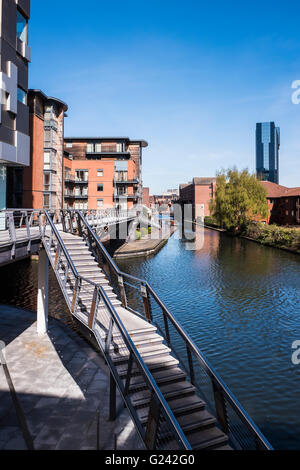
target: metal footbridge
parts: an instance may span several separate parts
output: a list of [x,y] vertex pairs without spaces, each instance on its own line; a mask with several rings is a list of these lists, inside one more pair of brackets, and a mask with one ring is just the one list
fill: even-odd
[[89,220],[82,211],[62,211],[55,215],[45,211],[39,211],[37,233],[55,274],[71,314],[86,328],[96,341],[109,368],[110,374],[110,418],[114,419],[116,412],[116,387],[120,393],[146,449],[155,450],[229,450],[233,449],[248,450],[272,450],[270,444],[219,376],[193,341],[147,282],[120,271],[106,250]]

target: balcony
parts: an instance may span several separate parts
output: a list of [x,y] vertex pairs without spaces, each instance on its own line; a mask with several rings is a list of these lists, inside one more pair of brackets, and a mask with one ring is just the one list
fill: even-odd
[[114,178],[115,185],[116,184],[139,184],[139,180],[137,179],[124,179]]
[[50,130],[48,129],[53,129],[53,130],[57,131],[58,127],[58,123],[57,120],[53,119],[48,119],[44,121],[44,125],[45,129]]
[[75,176],[70,174],[66,174],[64,179],[65,183],[75,183]]
[[121,155],[130,158],[130,152],[126,151],[124,147],[120,147],[115,144],[110,144],[112,145],[97,145],[90,147],[92,148],[87,148],[86,152],[86,156],[88,157],[97,156],[116,156]]
[[74,199],[75,197],[75,193],[71,191],[65,191],[64,194],[64,198],[67,199]]
[[133,200],[138,199],[139,195],[138,193],[130,194],[119,194],[119,193],[115,191],[114,194],[114,198],[117,199],[124,199]]
[[83,184],[88,185],[88,180],[79,179],[75,178],[74,182],[76,183],[74,184]]
[[88,199],[88,193],[74,193],[74,198],[77,199]]

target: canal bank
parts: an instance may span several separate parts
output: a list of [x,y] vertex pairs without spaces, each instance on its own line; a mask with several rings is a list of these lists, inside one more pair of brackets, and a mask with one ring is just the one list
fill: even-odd
[[[250,229],[250,235],[236,235],[239,237],[259,244],[265,246],[283,250],[292,253],[300,255],[300,229],[289,229],[293,233],[293,237],[295,241],[298,234],[298,241],[297,246],[292,247],[284,245],[281,240],[280,242],[271,241],[267,241],[266,237],[263,237],[261,233],[256,233]],[[222,232],[232,237],[234,236],[228,231],[224,229],[211,225],[204,224],[204,227],[208,229],[217,231]],[[282,230],[282,234],[281,237],[283,238],[285,237],[284,230],[289,230],[281,227],[277,227],[279,231]],[[255,234],[256,238],[253,236]],[[288,240],[288,237],[285,238]],[[270,226],[266,226],[267,228]]]
[[175,231],[176,227],[170,225],[169,231],[162,233],[160,232],[154,233],[154,236],[149,235],[149,237],[125,243],[119,248],[115,251],[113,257],[116,259],[123,259],[141,257],[146,256],[153,255],[159,252],[162,247],[166,244]]

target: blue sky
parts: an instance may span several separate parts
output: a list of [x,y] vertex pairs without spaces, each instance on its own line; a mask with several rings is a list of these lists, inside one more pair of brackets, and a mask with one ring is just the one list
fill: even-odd
[[280,183],[289,186],[300,186],[299,158],[300,154],[300,106],[291,103],[292,81],[300,79],[300,38],[299,25],[300,5],[293,2],[253,1],[245,3],[238,1],[216,1],[212,2],[167,0],[125,1],[106,2],[97,0],[81,1],[67,0],[51,1],[31,0],[30,43],[32,50],[32,63],[30,67],[30,87],[37,88],[68,103],[69,109],[65,132],[66,136],[124,136],[146,139],[150,146],[144,151],[143,168],[144,186],[150,186],[151,193],[157,193],[191,180],[193,176],[214,176],[218,169],[232,167],[255,169],[255,122],[274,120],[281,129]]

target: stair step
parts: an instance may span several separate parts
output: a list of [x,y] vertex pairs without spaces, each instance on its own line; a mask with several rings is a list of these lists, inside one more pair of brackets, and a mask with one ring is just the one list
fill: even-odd
[[[162,359],[163,358],[153,358],[152,361],[148,361],[147,364],[148,369],[152,372],[154,370],[159,370],[176,367],[179,363],[179,361],[171,356],[169,355]],[[125,378],[127,374],[127,367],[124,368],[124,365],[117,366],[117,367],[119,375],[121,378]],[[140,369],[133,365],[133,369],[132,373],[137,375],[140,374]]]
[[[162,386],[160,390],[167,401],[170,401],[175,398],[179,396],[184,400],[184,397],[195,393],[195,387],[188,382],[179,382],[177,383],[173,383]],[[151,394],[150,390],[144,390],[136,392],[131,395],[131,400],[134,406],[137,407],[146,406],[150,404]]]
[[[142,357],[146,364],[150,361],[154,360],[155,358],[159,359],[163,361],[165,356],[169,356],[171,351],[170,348],[166,347],[165,345],[161,344],[154,348],[152,347],[147,347],[139,351]],[[128,363],[129,356],[127,354],[122,356],[118,353],[112,353],[111,356],[114,363],[116,365],[127,363]]]
[[[170,407],[176,417],[184,414],[188,414],[205,409],[205,404],[198,396],[194,394],[195,395],[185,397],[184,399],[181,398],[169,401],[167,400]],[[146,424],[148,419],[149,407],[144,407],[146,408],[137,409],[137,413],[139,417],[142,424]]]
[[179,424],[185,433],[193,432],[200,428],[208,427],[212,426],[216,424],[216,418],[211,415],[207,410],[203,409],[203,410],[190,414],[178,416],[177,420]]
[[[170,383],[174,383],[182,381],[185,381],[186,377],[186,373],[178,367],[173,368],[160,371],[153,371],[152,374],[156,382],[159,386],[165,384]],[[141,376],[131,377],[130,391],[133,391],[137,389],[141,389],[142,387],[147,388],[144,380]]]
[[[156,333],[157,329],[156,327],[150,324],[146,324],[148,325],[144,328],[142,328],[128,331],[129,335],[133,341],[134,343],[135,341],[135,340],[140,338],[144,336],[146,334]],[[114,339],[117,340],[118,338],[122,338],[122,337],[121,333],[117,332],[115,333],[114,334]]]
[[[134,339],[134,343],[138,350],[141,348],[149,346],[155,347],[157,346],[155,345],[162,344],[163,340],[163,339],[160,335],[151,333],[147,335],[140,335],[140,337]],[[121,343],[124,341],[120,338],[115,338],[114,336],[114,343],[117,344]]]
[[215,426],[213,427],[197,431],[197,432],[187,434],[187,438],[191,445],[193,449],[197,450],[201,450],[212,449],[218,446],[223,445],[228,443],[228,436],[221,431],[220,429]]

